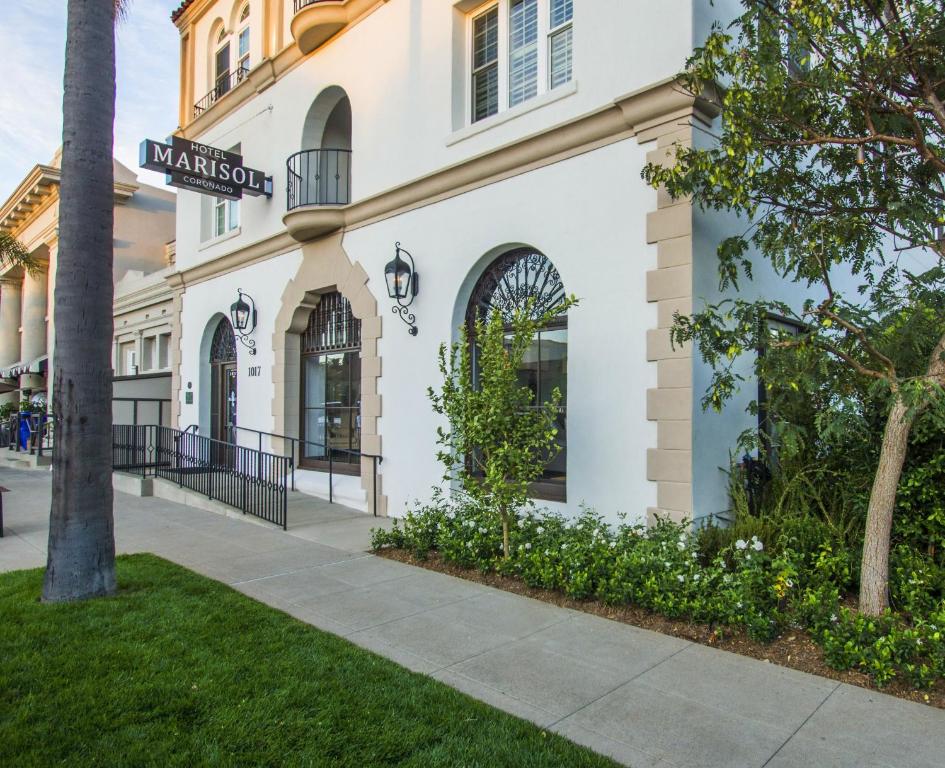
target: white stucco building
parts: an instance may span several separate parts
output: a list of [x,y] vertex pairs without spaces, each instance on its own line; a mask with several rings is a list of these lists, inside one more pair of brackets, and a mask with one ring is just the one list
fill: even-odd
[[[172,342],[175,424],[221,438],[235,422],[238,441],[256,446],[255,430],[309,441],[296,475],[301,490],[325,492],[327,452],[351,474],[336,481],[336,497],[369,509],[375,497],[369,459],[345,451],[382,456],[377,512],[397,516],[441,480],[427,388],[438,384],[437,348],[454,339],[474,306],[507,306],[527,295],[575,294],[580,302],[563,323],[542,334],[524,376],[540,394],[558,385],[567,393],[560,424],[566,447],[535,490],[542,503],[575,513],[583,503],[607,516],[696,518],[723,511],[729,449],[751,418],[735,407],[720,426],[697,403],[707,375],[690,351],[671,347],[668,330],[676,310],[685,313],[714,287],[715,247],[726,225],[649,188],[639,176],[647,160],[663,160],[676,142],[687,142],[714,118],[671,81],[716,17],[734,3],[679,0],[186,0],[172,16],[181,33],[180,137],[241,155],[245,165],[272,175],[274,194],[228,201],[190,190],[178,194],[176,271],[171,277],[181,332]],[[398,243],[413,256],[420,281],[414,304],[416,337],[394,311],[383,273]],[[240,290],[256,302],[255,354],[232,338],[227,315]],[[288,452],[284,440],[266,435],[264,447]]]

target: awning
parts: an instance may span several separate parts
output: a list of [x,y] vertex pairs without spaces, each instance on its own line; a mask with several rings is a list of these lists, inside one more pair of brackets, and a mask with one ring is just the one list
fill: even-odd
[[48,367],[48,355],[43,355],[29,362],[26,372],[34,374],[45,374]]
[[25,374],[34,374],[45,375],[48,367],[48,355],[42,355],[30,361],[20,361],[4,368],[0,368],[0,378],[7,379],[15,378]]
[[5,394],[12,391],[15,391],[19,389],[19,385],[16,381],[10,380],[4,380],[0,379],[0,394]]
[[18,377],[22,373],[25,365],[24,362],[20,361],[4,368],[0,369],[0,378],[4,378],[6,379]]

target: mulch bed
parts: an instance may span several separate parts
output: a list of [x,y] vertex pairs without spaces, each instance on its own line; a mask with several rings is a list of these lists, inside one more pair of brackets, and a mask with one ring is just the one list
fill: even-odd
[[840,671],[827,666],[821,649],[805,629],[790,630],[767,644],[753,641],[742,632],[729,629],[721,636],[709,625],[667,618],[636,606],[612,606],[593,600],[576,600],[554,591],[529,587],[517,578],[465,568],[443,561],[437,553],[432,553],[428,559],[420,559],[405,551],[385,548],[375,553],[379,556],[476,582],[498,589],[669,635],[853,685],[939,708],[945,709],[945,681],[940,681],[929,691],[918,691],[905,684],[894,681],[880,690],[866,674],[854,670]]

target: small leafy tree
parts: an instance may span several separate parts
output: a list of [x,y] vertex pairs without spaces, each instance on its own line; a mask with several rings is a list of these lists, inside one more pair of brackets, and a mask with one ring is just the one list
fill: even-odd
[[[553,389],[548,402],[536,403],[532,389],[521,384],[519,373],[523,360],[537,333],[555,317],[565,312],[577,302],[571,297],[553,309],[536,317],[531,302],[514,313],[509,322],[496,310],[486,319],[476,318],[472,340],[465,326],[461,329],[460,340],[449,347],[441,345],[439,352],[439,369],[444,381],[440,391],[428,390],[434,412],[447,418],[449,427],[437,429],[438,459],[445,467],[444,481],[458,480],[465,492],[484,507],[495,511],[502,524],[504,557],[509,558],[509,525],[514,513],[528,501],[528,485],[540,476],[547,462],[558,453],[556,419],[562,395],[558,388]],[[477,358],[474,372],[473,355]]]
[[[728,30],[716,27],[680,77],[687,91],[715,101],[721,112],[721,132],[710,147],[678,148],[674,166],[647,166],[643,176],[655,186],[664,185],[673,197],[692,196],[702,208],[734,211],[752,223],[748,230],[723,240],[718,249],[721,288],[738,290],[739,280],[752,277],[751,248],[755,248],[783,279],[804,285],[810,298],[797,307],[777,300],[738,298],[712,305],[690,317],[678,317],[672,334],[676,343],[694,342],[715,373],[703,405],[720,409],[739,383],[734,361],[744,352],[768,347],[796,347],[840,362],[849,376],[861,378],[885,404],[886,420],[867,511],[859,601],[861,612],[879,615],[888,604],[889,544],[897,491],[913,423],[920,413],[941,407],[945,388],[945,320],[941,311],[945,278],[945,55],[945,17],[942,0],[742,0],[743,11]],[[770,333],[766,319],[771,312],[794,319],[805,329],[797,337]],[[922,365],[900,366],[888,349],[913,350]],[[926,345],[916,328],[928,321],[937,327]],[[911,267],[907,254],[918,256]]]

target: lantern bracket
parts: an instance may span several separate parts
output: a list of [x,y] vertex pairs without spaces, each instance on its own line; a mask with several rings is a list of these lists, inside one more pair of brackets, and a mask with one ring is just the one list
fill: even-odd
[[254,299],[250,295],[243,292],[238,287],[238,299],[230,306],[230,320],[236,336],[249,351],[249,355],[255,355],[257,351],[255,341],[249,337],[254,331],[257,325],[257,311]]

